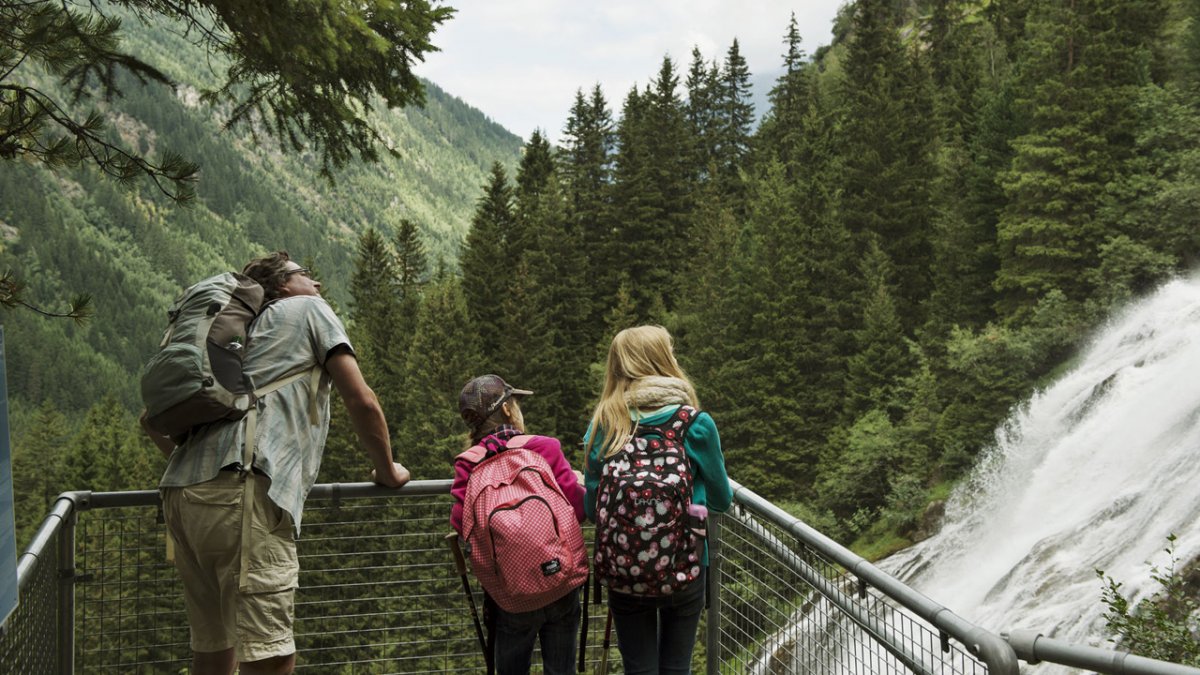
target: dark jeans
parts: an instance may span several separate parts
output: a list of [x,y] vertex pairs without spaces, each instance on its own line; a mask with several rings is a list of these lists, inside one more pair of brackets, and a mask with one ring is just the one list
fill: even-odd
[[637,596],[614,592],[609,593],[609,604],[617,634],[625,675],[690,674],[692,652],[696,641],[697,629],[705,603],[706,570],[685,589],[664,597]]
[[562,598],[541,609],[527,612],[515,613],[506,612],[493,604],[491,608],[495,615],[494,655],[497,675],[526,675],[530,672],[532,655],[535,639],[540,638],[544,675],[570,675],[574,674],[577,641],[581,612],[578,587]]

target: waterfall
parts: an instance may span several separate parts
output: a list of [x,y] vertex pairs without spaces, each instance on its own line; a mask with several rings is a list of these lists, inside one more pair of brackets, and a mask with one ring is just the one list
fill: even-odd
[[1122,590],[1136,601],[1156,590],[1149,565],[1166,565],[1166,536],[1177,534],[1176,556],[1185,562],[1200,554],[1200,278],[1174,280],[1112,319],[1082,351],[1074,368],[1017,408],[997,432],[995,445],[949,499],[940,533],[883,561],[879,566],[966,619],[996,633],[1022,628],[1074,643],[1108,647],[1101,583],[1094,570],[1101,569],[1124,585]]

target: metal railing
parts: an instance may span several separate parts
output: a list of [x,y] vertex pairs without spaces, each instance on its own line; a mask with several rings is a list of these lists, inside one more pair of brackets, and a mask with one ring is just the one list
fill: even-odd
[[[1018,658],[1131,675],[1200,675],[1200,670],[1091,647],[1067,645],[1030,633],[1015,633],[1008,639],[981,629],[906,586],[736,483],[734,509],[710,521],[710,603],[694,658],[694,670],[710,673],[824,673],[1017,674]],[[483,663],[468,604],[443,537],[448,533],[449,481],[416,481],[397,491],[366,484],[318,484],[310,494],[299,548],[302,571],[295,612],[299,670],[316,673],[437,673],[482,671]],[[0,634],[0,671],[19,673],[79,673],[180,672],[190,664],[188,634],[178,579],[165,555],[165,537],[157,491],[113,493],[69,492],[60,497],[19,563],[19,607]],[[586,659],[592,669],[600,662],[607,609],[591,604]],[[614,638],[609,662],[613,672],[621,672]]]

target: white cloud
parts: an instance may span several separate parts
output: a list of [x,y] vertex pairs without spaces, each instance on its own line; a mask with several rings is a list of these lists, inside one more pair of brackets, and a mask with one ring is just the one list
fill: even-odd
[[681,74],[687,71],[693,46],[700,49],[706,61],[722,62],[734,38],[753,73],[776,72],[782,64],[783,40],[790,16],[794,11],[807,52],[829,42],[833,19],[843,0],[609,0],[449,0],[458,11],[432,38],[441,51],[429,55],[416,71],[479,109],[513,132],[526,138],[538,127],[557,142],[577,89],[587,92],[598,82],[615,115],[633,84],[644,86],[656,75],[664,56],[670,55]]

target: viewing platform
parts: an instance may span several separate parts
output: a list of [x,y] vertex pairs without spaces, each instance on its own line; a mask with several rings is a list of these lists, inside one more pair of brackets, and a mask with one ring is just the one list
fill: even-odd
[[[1139,675],[1200,675],[1200,670],[1112,650],[1067,644],[1023,630],[1003,635],[984,630],[885,573],[736,482],[731,512],[709,519],[710,589],[694,660],[695,672],[740,674],[821,673],[1018,674],[1021,663],[1049,662],[1091,672]],[[484,673],[484,662],[464,589],[444,537],[449,533],[450,481],[415,481],[396,491],[366,483],[317,485],[310,494],[298,547],[302,569],[296,609],[297,671],[311,673]],[[157,490],[107,493],[69,492],[60,496],[18,564],[19,606],[0,634],[0,671],[7,673],[156,673],[185,671],[191,659],[180,584],[166,553],[165,529]],[[587,672],[597,672],[605,639],[606,606],[588,604]],[[614,631],[607,656],[610,673],[621,672]],[[478,583],[469,576],[477,607],[483,607]]]

